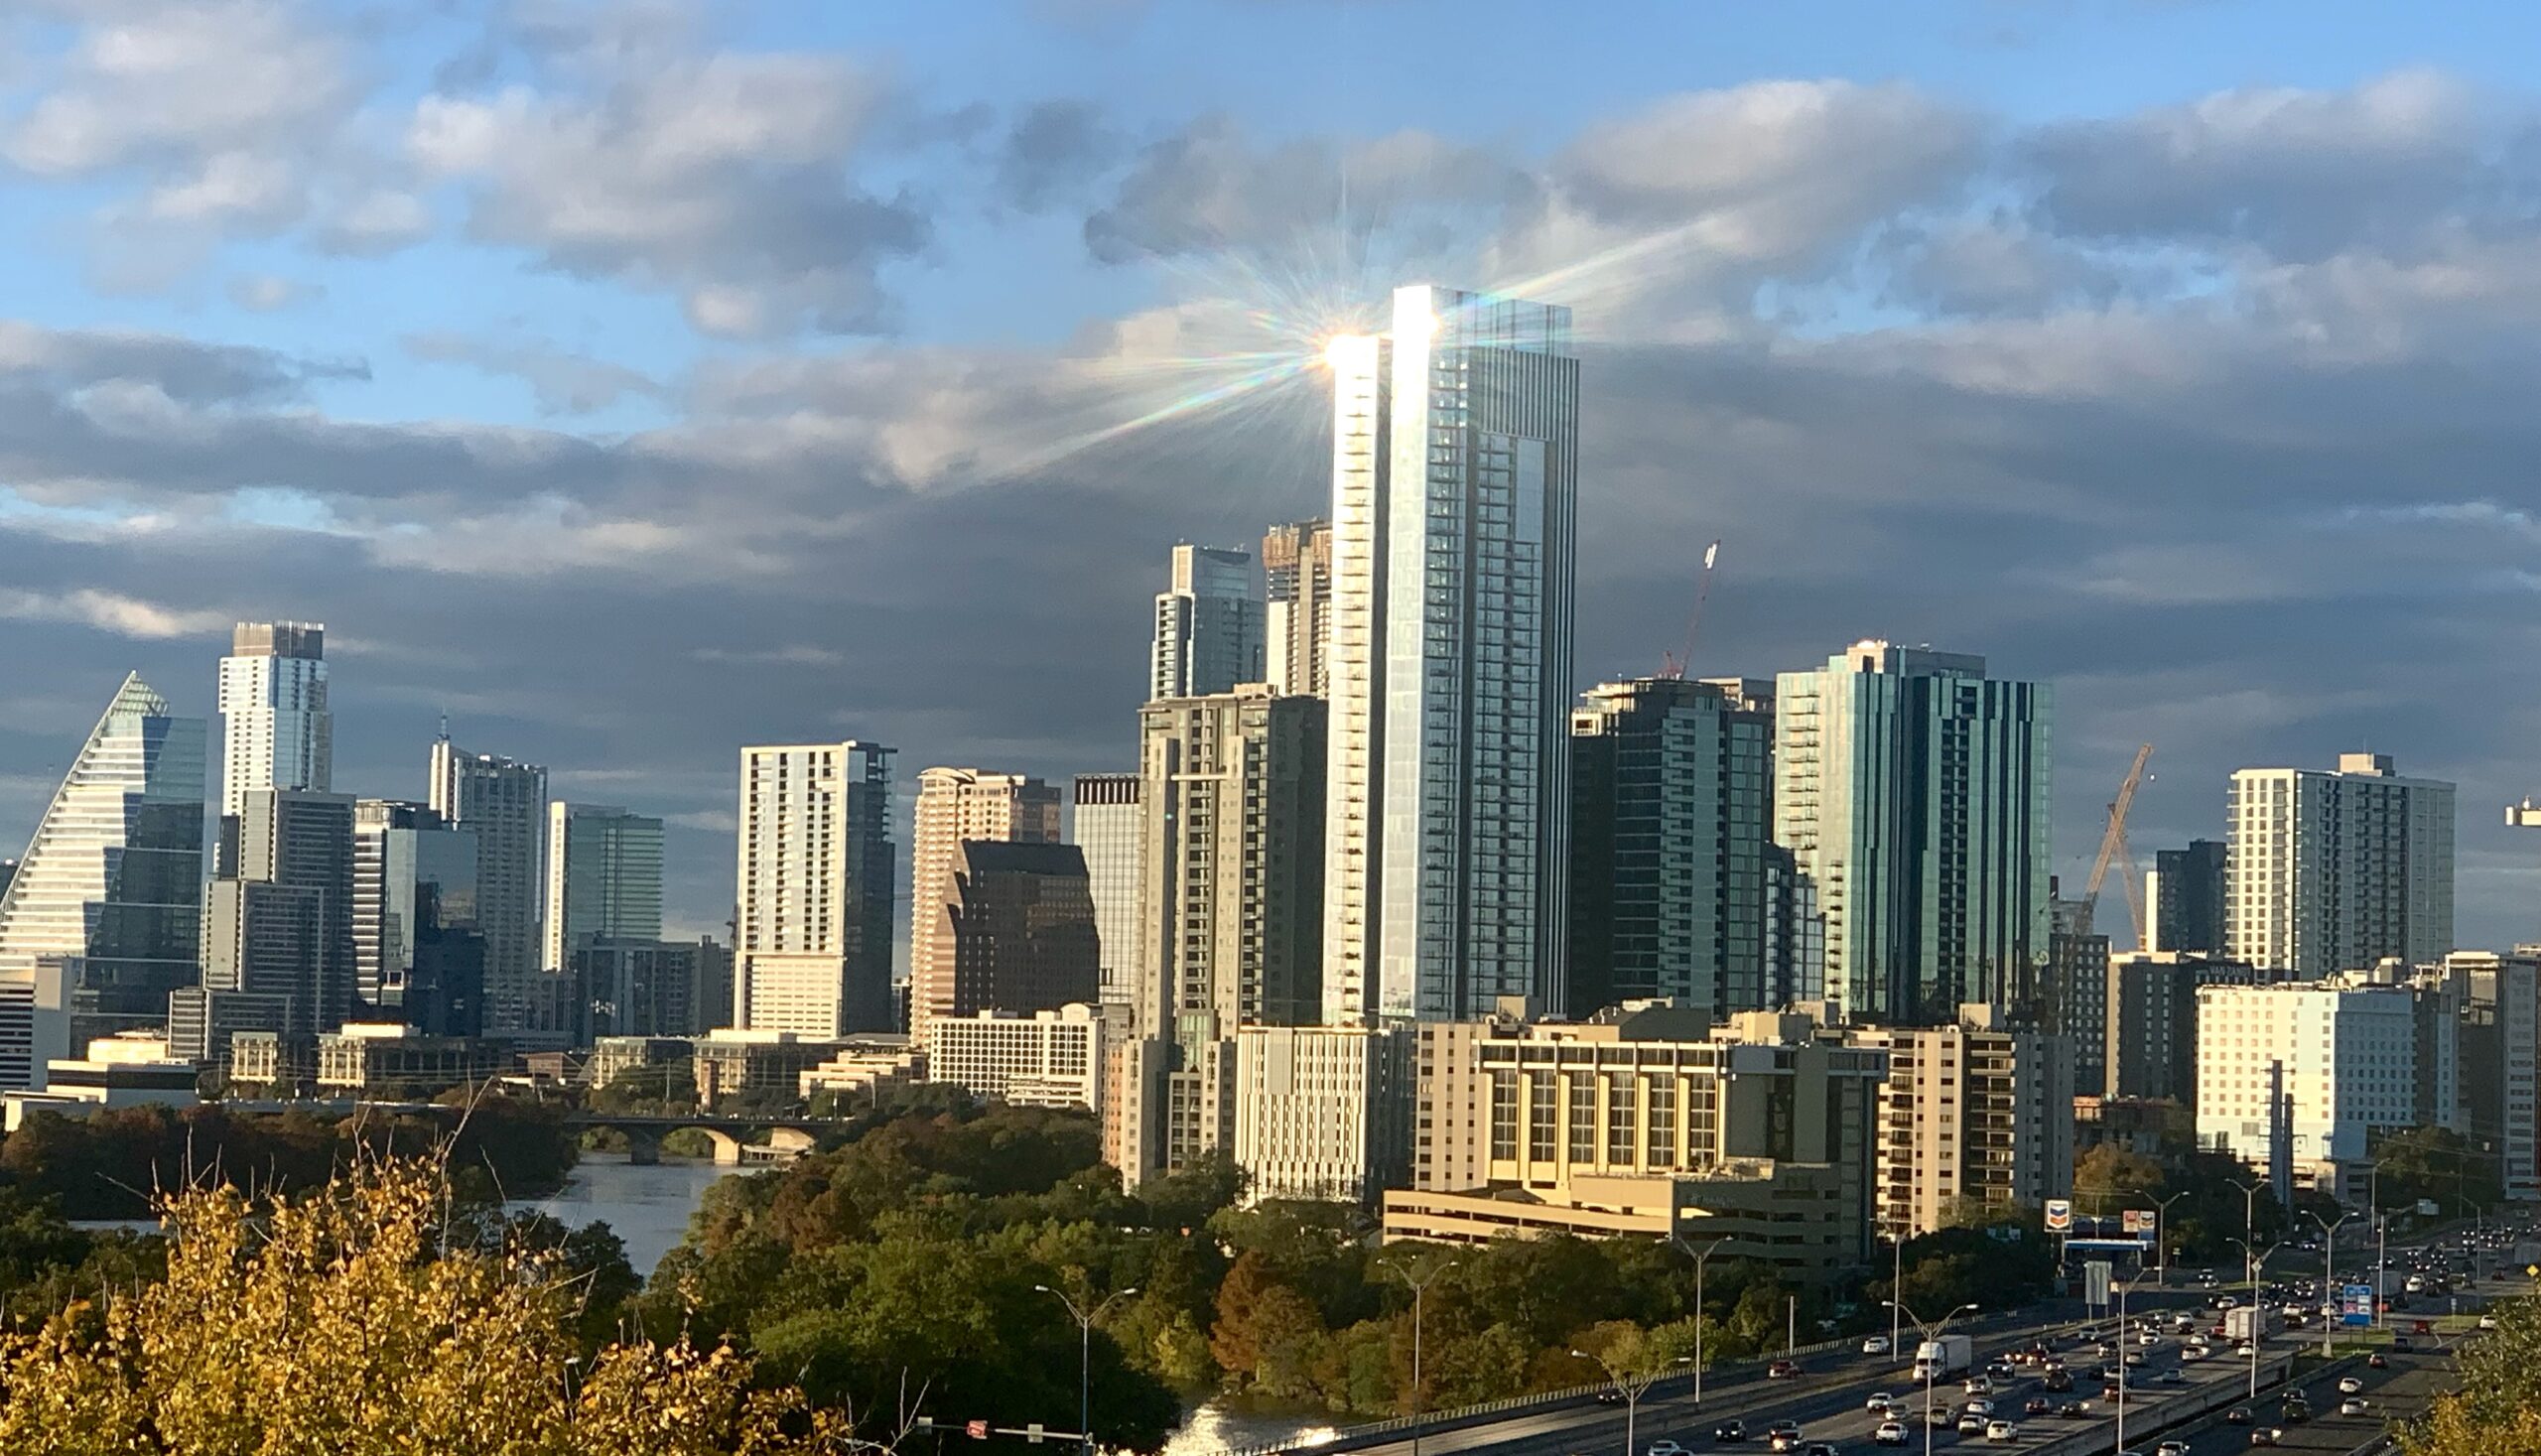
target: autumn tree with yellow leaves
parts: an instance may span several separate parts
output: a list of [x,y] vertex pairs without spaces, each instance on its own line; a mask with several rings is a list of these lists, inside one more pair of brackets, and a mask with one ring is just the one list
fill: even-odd
[[166,1280],[102,1294],[60,1311],[38,1331],[0,1340],[0,1449],[69,1456],[818,1456],[888,1449],[893,1432],[856,1429],[852,1411],[810,1408],[796,1390],[760,1389],[745,1359],[728,1350],[636,1341],[604,1345],[586,1361],[576,1330],[583,1292],[558,1254],[512,1241],[489,1249],[467,1233],[440,1164],[404,1159],[365,1161],[310,1196],[255,1198],[223,1185],[189,1189],[162,1201],[170,1242]]

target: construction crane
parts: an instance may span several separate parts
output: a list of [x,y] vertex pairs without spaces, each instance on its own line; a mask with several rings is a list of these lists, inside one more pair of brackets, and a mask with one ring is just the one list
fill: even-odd
[[1689,667],[1694,642],[1710,588],[1714,568],[1721,543],[1716,540],[1705,550],[1696,599],[1685,630],[1681,650],[1672,654],[1664,652],[1660,676],[1665,679],[1681,680]]
[[2140,948],[2145,944],[2145,909],[2142,899],[2142,888],[2126,838],[2126,819],[2134,797],[2145,777],[2145,768],[2154,746],[2148,742],[2140,746],[2114,800],[2107,807],[2107,825],[2081,900],[2086,918],[2095,908],[2096,900],[2112,864],[2120,868],[2136,946]]

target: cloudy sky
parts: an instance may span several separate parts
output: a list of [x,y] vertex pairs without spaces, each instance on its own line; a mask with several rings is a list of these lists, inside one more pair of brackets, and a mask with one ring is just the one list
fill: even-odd
[[2521,6],[2424,7],[2153,0],[1545,5],[1539,0],[1023,0],[953,5],[554,0],[0,0],[0,840],[17,841],[125,669],[204,713],[228,622],[250,616],[325,620],[334,667],[339,789],[418,797],[438,714],[466,745],[549,763],[558,792],[670,816],[676,919],[701,930],[728,912],[736,745],[858,735],[896,745],[906,770],[950,760],[1057,774],[1129,766],[1150,597],[1174,540],[1244,541],[1325,496],[1316,341],[1407,279],[1520,290],[1576,308],[1584,357],[1581,679],[1652,671],[1681,633],[1703,545],[1727,540],[1694,664],[1707,675],[1800,668],[1866,634],[1949,647],[2058,684],[2059,870],[2078,879],[2133,746],[2158,745],[2133,837],[2142,851],[2220,831],[2224,774],[2367,746],[2462,785],[2462,938],[2541,939],[2541,836],[2511,837],[2498,806],[2541,789],[2541,77]]

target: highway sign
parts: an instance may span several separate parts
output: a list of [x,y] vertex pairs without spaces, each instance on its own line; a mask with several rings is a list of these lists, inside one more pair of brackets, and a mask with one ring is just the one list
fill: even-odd
[[2370,1284],[2350,1283],[2342,1287],[2340,1305],[2341,1323],[2351,1326],[2368,1326],[2374,1321],[2374,1291]]

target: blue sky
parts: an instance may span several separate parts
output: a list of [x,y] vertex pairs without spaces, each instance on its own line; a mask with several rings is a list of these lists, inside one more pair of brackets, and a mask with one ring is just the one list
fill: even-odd
[[2223,773],[2249,762],[2321,763],[2364,741],[2463,785],[2463,938],[2529,939],[2540,851],[2505,834],[2494,806],[2540,788],[2541,688],[2527,684],[2541,528],[2524,392],[2541,321],[2541,115],[2527,8],[2168,2],[1534,6],[1406,0],[1024,0],[1003,5],[30,0],[0,18],[0,838],[30,825],[51,768],[128,666],[204,710],[223,623],[241,615],[323,617],[336,658],[345,786],[411,794],[439,712],[474,746],[548,761],[564,792],[670,814],[676,914],[704,929],[729,897],[734,751],[740,742],[858,732],[901,746],[905,768],[962,760],[1056,775],[1127,762],[1146,603],[1173,540],[1239,540],[1318,506],[1320,422],[1312,372],[1270,367],[1400,279],[1533,287],[1577,309],[1588,353],[1579,656],[1582,677],[1646,670],[1682,619],[1691,555],[1730,541],[1705,632],[1719,672],[1799,668],[1863,635],[1936,642],[2059,683],[2059,868],[2078,875],[2133,745],[2158,744],[2138,843],[2219,834]]

